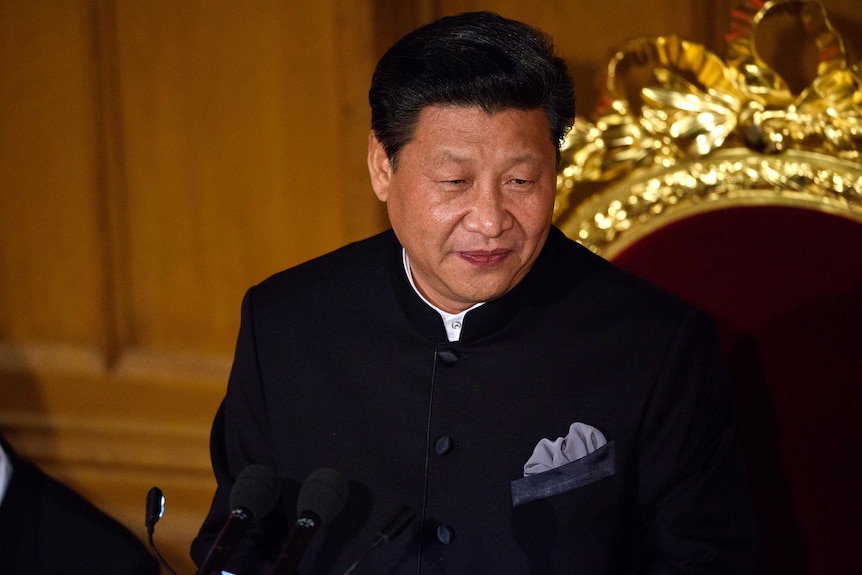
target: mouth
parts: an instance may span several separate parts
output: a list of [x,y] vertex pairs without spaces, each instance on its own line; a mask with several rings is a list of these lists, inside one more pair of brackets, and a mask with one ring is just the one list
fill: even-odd
[[485,250],[463,251],[459,252],[460,257],[469,263],[482,267],[492,267],[504,261],[511,251],[507,249],[497,249],[495,250]]

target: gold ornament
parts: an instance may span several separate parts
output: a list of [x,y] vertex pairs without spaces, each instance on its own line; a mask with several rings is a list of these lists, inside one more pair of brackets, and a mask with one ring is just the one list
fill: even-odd
[[[604,94],[594,123],[578,117],[564,144],[558,176],[555,222],[564,232],[605,257],[611,257],[627,245],[652,230],[691,213],[735,205],[780,204],[812,208],[862,220],[862,71],[859,63],[849,67],[843,41],[830,24],[824,6],[817,0],[750,0],[745,8],[732,12],[733,24],[724,61],[701,45],[673,35],[635,39],[624,46],[609,61]],[[754,42],[756,29],[771,11],[785,12],[799,19],[818,52],[817,77],[801,93],[793,94],[784,80],[759,57]],[[656,83],[640,90],[639,110],[623,95],[622,80],[625,73],[651,65]],[[576,190],[590,182],[603,188],[597,193],[578,198]]]

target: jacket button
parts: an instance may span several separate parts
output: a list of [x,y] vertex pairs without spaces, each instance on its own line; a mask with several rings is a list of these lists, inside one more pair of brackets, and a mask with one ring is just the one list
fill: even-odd
[[453,447],[453,443],[451,437],[447,435],[442,436],[438,437],[435,443],[435,450],[438,455],[443,455],[451,451]]
[[437,540],[441,543],[445,545],[450,544],[453,540],[455,536],[454,530],[449,526],[442,524],[437,527],[436,534]]
[[453,348],[447,347],[440,347],[437,352],[437,357],[441,364],[448,367],[454,365],[458,362],[460,358],[457,352]]

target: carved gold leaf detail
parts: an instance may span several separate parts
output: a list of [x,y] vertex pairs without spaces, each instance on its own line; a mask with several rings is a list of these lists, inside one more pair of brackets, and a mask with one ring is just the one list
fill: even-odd
[[721,150],[705,158],[679,163],[671,169],[657,168],[641,172],[637,177],[624,180],[584,202],[579,211],[579,216],[562,222],[561,228],[568,235],[608,258],[621,248],[617,245],[620,234],[629,234],[627,241],[634,241],[631,230],[635,228],[642,234],[712,204],[721,206],[769,204],[805,207],[862,219],[862,170],[857,163],[807,151],[789,150],[780,156],[758,154],[744,148]]
[[[859,64],[848,66],[843,41],[831,25],[820,0],[750,0],[744,8],[733,12],[725,61],[702,46],[673,35],[635,39],[624,46],[609,61],[605,92],[594,123],[578,116],[563,148],[557,182],[556,224],[598,252],[621,233],[667,212],[713,201],[760,201],[768,194],[791,203],[817,204],[823,209],[847,212],[861,218],[862,136],[862,70]],[[800,19],[806,34],[814,40],[818,53],[817,77],[801,92],[793,95],[784,80],[759,57],[754,42],[756,29],[769,11],[784,11]],[[622,76],[637,66],[651,65],[655,83],[642,88],[637,106],[627,99],[621,86]],[[573,201],[576,184],[599,181],[612,189],[630,189],[597,206],[595,198]]]

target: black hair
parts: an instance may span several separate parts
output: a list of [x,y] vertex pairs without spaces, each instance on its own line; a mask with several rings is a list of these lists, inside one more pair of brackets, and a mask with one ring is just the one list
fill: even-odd
[[529,25],[488,12],[469,12],[442,18],[413,31],[394,44],[381,58],[373,75],[369,96],[372,129],[395,169],[399,151],[412,137],[419,114],[427,106],[438,105],[475,106],[490,114],[507,109],[531,110],[542,109],[546,114],[550,130],[550,137],[558,152],[567,133],[573,124],[575,111],[574,84],[564,61],[556,55],[550,37]]

